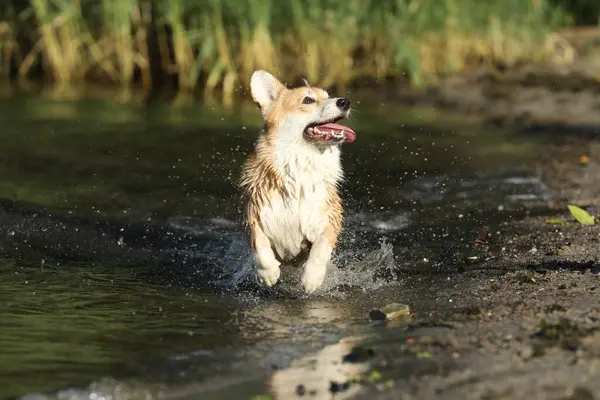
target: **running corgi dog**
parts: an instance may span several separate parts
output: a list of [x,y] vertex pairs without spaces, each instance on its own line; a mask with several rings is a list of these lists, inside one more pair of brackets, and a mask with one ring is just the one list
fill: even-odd
[[259,108],[265,123],[254,152],[245,162],[241,173],[240,186],[244,197],[246,222],[250,231],[251,250],[254,256],[258,283],[271,287],[279,280],[281,263],[303,265],[301,281],[305,293],[312,293],[321,286],[334,248],[342,229],[343,207],[338,191],[338,185],[343,177],[340,155],[340,144],[354,142],[357,134],[351,129],[336,122],[349,116],[352,102],[346,98],[330,98],[327,92],[321,88],[311,87],[304,80],[305,86],[289,89],[270,73],[260,70],[253,73],[250,84],[252,97]]

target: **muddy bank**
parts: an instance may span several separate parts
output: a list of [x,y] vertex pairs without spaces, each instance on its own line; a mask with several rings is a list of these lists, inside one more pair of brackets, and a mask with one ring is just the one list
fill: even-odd
[[[600,310],[600,232],[596,226],[583,226],[573,222],[562,224],[549,223],[547,217],[533,217],[502,224],[499,234],[491,236],[480,246],[501,248],[488,254],[488,261],[482,262],[477,269],[462,275],[455,287],[440,293],[440,298],[455,303],[455,311],[438,315],[416,316],[412,324],[398,330],[410,331],[411,339],[399,346],[372,346],[379,358],[373,365],[385,377],[395,375],[400,353],[406,354],[428,352],[427,360],[417,360],[408,377],[395,381],[394,388],[378,394],[376,398],[548,399],[595,399],[600,395]],[[500,276],[490,276],[484,270],[503,264],[509,272]],[[567,213],[557,213],[554,217],[566,221],[573,220]],[[363,398],[371,398],[377,390],[371,389]],[[598,216],[600,208],[592,208],[591,212]]]

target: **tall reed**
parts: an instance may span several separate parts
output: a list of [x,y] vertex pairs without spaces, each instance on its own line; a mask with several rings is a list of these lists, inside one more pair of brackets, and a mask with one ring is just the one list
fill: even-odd
[[16,13],[13,7],[9,4],[8,6],[0,7],[0,76],[6,77],[10,74],[11,64],[14,59],[17,63],[21,61],[21,56],[16,38]]
[[[69,1],[60,2],[58,6],[45,0],[31,0],[31,6],[37,22],[39,31],[39,40],[36,44],[34,53],[30,53],[29,57],[33,57],[38,53],[42,55],[42,61],[47,70],[51,73],[54,80],[60,85],[67,85],[82,77],[86,68],[87,60],[82,59],[82,19],[79,1]],[[33,60],[28,62],[26,61],[23,66],[33,64]]]
[[[32,66],[40,65],[56,84],[74,85],[91,76],[101,76],[129,89],[139,76],[147,90],[151,85],[151,65],[159,65],[162,74],[176,77],[179,91],[192,94],[200,88],[208,97],[219,93],[225,102],[231,102],[236,92],[247,85],[252,70],[266,68],[289,82],[304,76],[311,84],[342,88],[360,78],[380,79],[405,76],[415,86],[484,63],[500,63],[510,66],[516,63],[542,60],[549,55],[544,41],[554,28],[568,21],[564,9],[551,5],[551,0],[372,0],[291,0],[286,2],[273,0],[26,0],[27,6],[20,14],[0,9],[0,72],[5,71],[10,60],[17,60],[19,52],[28,51],[23,60],[18,60],[21,77],[29,76]],[[16,31],[27,34],[34,44],[31,49],[16,43]],[[159,51],[149,51],[151,32],[155,32]]]
[[133,79],[136,58],[140,57],[135,45],[133,36],[134,30],[132,14],[135,10],[139,10],[139,5],[137,0],[104,0],[101,5],[102,9],[102,30],[100,42],[102,43],[103,53],[106,56],[110,54],[116,63],[110,69],[117,72],[116,80],[117,78],[122,86],[126,86],[130,85]]

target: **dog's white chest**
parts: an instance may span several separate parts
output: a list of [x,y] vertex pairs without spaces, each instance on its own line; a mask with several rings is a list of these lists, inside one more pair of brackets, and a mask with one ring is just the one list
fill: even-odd
[[283,174],[285,192],[274,192],[261,213],[261,219],[264,231],[271,241],[274,249],[281,259],[287,260],[293,258],[301,252],[307,241],[312,243],[321,235],[328,223],[328,202],[329,190],[340,180],[341,172],[339,157],[339,149],[332,148],[323,153],[301,149],[285,160],[280,170]]

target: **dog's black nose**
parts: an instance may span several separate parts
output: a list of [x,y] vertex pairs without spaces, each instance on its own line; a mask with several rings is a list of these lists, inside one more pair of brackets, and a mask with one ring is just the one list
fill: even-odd
[[341,109],[345,111],[346,111],[350,109],[351,102],[349,99],[345,98],[339,98],[336,103],[337,106]]

